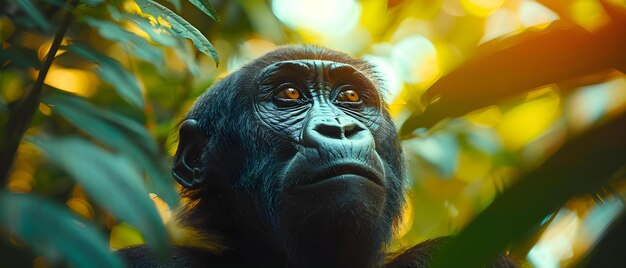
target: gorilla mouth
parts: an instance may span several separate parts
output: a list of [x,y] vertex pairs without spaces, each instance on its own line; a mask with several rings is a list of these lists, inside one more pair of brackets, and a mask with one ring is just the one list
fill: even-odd
[[357,180],[360,178],[365,179],[374,183],[380,186],[384,186],[383,185],[382,177],[380,173],[367,166],[358,164],[337,164],[321,170],[320,172],[314,173],[315,175],[304,181],[306,185],[311,185],[330,180]]

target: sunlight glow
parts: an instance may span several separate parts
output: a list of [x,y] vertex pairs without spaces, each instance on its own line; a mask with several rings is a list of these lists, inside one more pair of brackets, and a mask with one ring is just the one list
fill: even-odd
[[33,174],[29,172],[22,170],[16,170],[11,173],[7,187],[11,192],[19,192],[23,193],[30,192],[34,183]]
[[504,2],[504,0],[461,0],[461,3],[464,9],[469,13],[474,15],[483,17],[489,15],[501,6]]
[[144,240],[141,234],[138,229],[130,225],[124,223],[120,223],[112,227],[109,239],[109,248],[112,250],[116,250],[131,246],[136,245],[144,244]]
[[171,219],[171,211],[168,206],[166,202],[162,200],[159,196],[153,193],[149,193],[150,198],[152,199],[163,222],[166,223]]
[[[43,61],[45,57],[48,53],[52,44],[53,40],[51,39],[41,45],[38,51],[38,58]],[[56,58],[66,52],[63,48],[64,47],[60,47],[57,51],[55,55]],[[70,43],[69,39],[65,38],[61,40],[61,46],[68,46]]]
[[515,13],[507,9],[499,9],[489,16],[486,21],[485,26],[485,32],[481,40],[481,43],[513,32],[521,28],[521,24],[520,19]]
[[359,20],[361,13],[361,8],[360,4],[353,0],[340,1],[338,0],[274,0],[272,3],[272,10],[276,17],[286,25],[293,29],[300,29],[313,32],[321,35],[334,36],[339,36],[345,34],[356,26]]
[[66,205],[73,211],[77,214],[87,219],[92,219],[94,215],[94,209],[85,199],[74,197],[66,201]]
[[[412,226],[414,217],[413,214],[413,206],[411,202],[409,201],[410,202],[406,202],[401,213],[402,217],[400,222],[397,226],[397,227],[394,231],[394,236],[400,238],[398,237],[402,237],[408,233]],[[409,196],[406,196],[407,200],[411,200]]]
[[376,66],[376,70],[381,74],[385,81],[384,95],[384,99],[390,102],[395,99],[403,88],[403,84],[402,79],[397,75],[399,70],[396,70],[392,63],[388,58],[370,55],[363,56],[363,58]]
[[556,120],[559,115],[559,108],[560,98],[555,95],[547,95],[547,96],[526,102],[508,111],[503,115],[502,122],[497,126],[497,130],[502,137],[505,146],[513,150],[519,149],[543,132]]
[[276,45],[269,41],[261,39],[249,39],[240,46],[240,49],[238,54],[232,56],[228,61],[228,73],[232,73],[244,65],[261,56],[275,49]]
[[81,96],[87,97],[91,96],[95,93],[97,88],[95,84],[96,82],[95,75],[93,72],[77,69],[64,68],[53,65],[50,69],[45,79],[45,84],[49,85],[58,89],[74,93]]
[[435,79],[440,73],[439,61],[438,60],[437,51],[433,43],[426,37],[419,35],[413,35],[398,42],[393,48],[391,55],[391,59],[396,68],[399,72],[400,77],[407,83],[412,84],[428,83]]
[[592,125],[602,118],[614,111],[622,110],[626,105],[626,92],[622,89],[626,88],[626,78],[618,79],[599,84],[583,87],[569,98],[567,104],[568,122],[571,128],[578,131],[586,128]]
[[563,209],[558,215],[553,222],[542,236],[540,241],[536,244],[528,254],[528,260],[532,263],[534,267],[547,268],[559,268],[561,260],[569,259],[573,257],[572,241],[576,235],[580,228],[580,221],[575,212],[565,209]]
[[552,22],[559,19],[558,15],[544,6],[534,1],[525,0],[520,5],[520,16],[521,24],[525,27],[545,28]]
[[575,22],[584,27],[588,30],[593,30],[610,20],[610,18],[605,14],[603,9],[601,5],[598,1],[592,0],[575,0],[570,6],[570,12],[572,17]]

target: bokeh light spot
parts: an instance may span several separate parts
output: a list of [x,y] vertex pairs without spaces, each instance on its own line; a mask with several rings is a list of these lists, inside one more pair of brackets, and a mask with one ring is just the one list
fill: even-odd
[[511,33],[521,28],[521,24],[520,19],[515,13],[507,9],[499,9],[489,16],[486,21],[485,26],[485,32],[480,42],[485,42],[492,39]]
[[336,36],[343,35],[355,27],[359,20],[361,13],[361,8],[360,4],[353,0],[346,0],[342,1],[336,0],[274,0],[272,3],[272,10],[276,17],[286,25],[293,29],[300,29],[313,32],[321,35]]
[[92,207],[85,199],[75,197],[66,201],[66,205],[73,211],[79,215],[85,218],[89,219],[93,218],[94,211]]
[[391,54],[391,58],[402,79],[407,83],[412,84],[426,83],[430,82],[439,75],[440,71],[439,63],[437,55],[437,51],[433,43],[426,37],[419,35],[413,35],[398,42],[393,48]]
[[556,96],[547,96],[545,97],[529,101],[509,110],[503,115],[502,122],[497,126],[497,130],[500,134],[506,147],[513,150],[519,149],[543,132],[555,121],[558,116],[558,110],[560,99]]
[[110,236],[109,241],[109,246],[111,250],[116,250],[135,245],[143,244],[144,240],[140,232],[134,227],[127,224],[121,223],[123,224],[118,224],[112,227]]
[[486,16],[490,14],[500,7],[504,2],[504,0],[461,0],[461,3],[464,9],[469,13],[473,15],[482,17]]
[[96,92],[95,78],[93,73],[84,70],[76,69],[64,68],[53,65],[50,69],[45,79],[46,84],[56,88],[82,96],[87,97],[91,96]]
[[523,1],[520,5],[520,19],[523,26],[528,27],[533,27],[542,29],[548,26],[552,22],[559,19],[558,15],[544,6],[534,1]]
[[388,58],[370,55],[363,56],[363,58],[376,66],[376,69],[383,78],[385,82],[385,86],[383,94],[385,99],[389,102],[395,99],[403,88],[403,84],[402,79],[397,76],[398,72]]
[[573,2],[570,6],[570,13],[572,17],[575,22],[589,30],[593,30],[598,27],[602,25],[609,20],[609,17],[605,14],[601,5],[598,1],[594,0],[578,0]]

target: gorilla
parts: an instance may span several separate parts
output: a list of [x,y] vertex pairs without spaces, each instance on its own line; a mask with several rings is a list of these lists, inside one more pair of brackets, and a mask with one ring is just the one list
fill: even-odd
[[[211,87],[196,101],[180,127],[180,139],[171,174],[182,187],[181,196],[188,200],[188,207],[180,217],[182,223],[215,239],[225,250],[218,252],[179,246],[175,247],[172,262],[162,264],[143,246],[124,249],[119,252],[131,267],[427,267],[432,253],[446,240],[442,238],[422,243],[398,254],[386,254],[385,250],[399,221],[404,202],[405,163],[394,125],[381,94],[384,89],[384,81],[370,64],[342,53],[314,46],[284,46],[248,64]],[[507,257],[500,256],[493,267],[516,267]]]

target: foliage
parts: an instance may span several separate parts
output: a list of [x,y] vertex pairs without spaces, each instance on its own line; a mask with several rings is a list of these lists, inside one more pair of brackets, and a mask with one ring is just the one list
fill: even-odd
[[[89,259],[110,268],[122,265],[106,244],[121,245],[141,233],[141,239],[165,257],[167,244],[176,242],[177,232],[163,228],[169,217],[167,207],[175,208],[179,201],[166,167],[175,147],[177,123],[196,97],[216,79],[282,43],[315,43],[342,50],[376,63],[389,83],[386,96],[403,140],[410,171],[411,195],[393,250],[438,235],[458,233],[435,257],[436,267],[479,267],[497,253],[507,250],[536,266],[565,266],[619,263],[621,256],[606,248],[623,248],[623,240],[602,238],[602,232],[623,233],[626,150],[624,135],[626,96],[626,5],[617,1],[592,0],[562,1],[451,1],[316,1],[300,0],[248,1],[213,1],[215,8],[206,0],[156,2],[152,0],[68,0],[17,0],[6,3],[0,15],[0,172],[0,230],[12,238],[0,240],[0,255],[7,266],[18,266],[42,261],[84,267]],[[577,235],[564,235],[575,222],[586,243],[569,241],[573,256],[560,257],[551,246],[551,236],[573,238]],[[540,255],[552,249],[553,256]],[[594,243],[602,250],[591,250]]]
[[[91,32],[91,36],[107,42],[120,43],[126,52],[158,68],[162,67],[165,49],[175,49],[188,62],[193,58],[185,44],[176,38],[189,38],[199,50],[218,62],[217,54],[207,39],[193,26],[171,10],[151,0],[136,1],[141,10],[121,11],[124,6],[135,2],[71,1],[67,3],[52,1],[36,4],[28,0],[14,2],[20,9],[13,15],[16,31],[3,38],[3,77],[13,70],[24,70],[33,67],[38,70],[35,83],[26,82],[24,86],[32,85],[26,96],[3,104],[8,114],[2,133],[2,166],[0,183],[6,186],[11,166],[21,140],[33,144],[46,154],[52,163],[61,168],[84,189],[90,200],[107,210],[116,218],[138,228],[147,242],[162,255],[167,254],[168,236],[158,211],[148,194],[145,184],[173,207],[177,204],[178,198],[170,179],[163,168],[160,151],[154,138],[146,129],[141,120],[90,104],[84,97],[63,93],[44,82],[60,50],[74,58],[70,67],[91,66],[100,79],[113,87],[118,95],[132,105],[125,108],[130,114],[141,115],[146,108],[140,82],[120,61],[101,52],[79,32],[86,30]],[[104,237],[91,222],[76,219],[75,215],[55,202],[27,194],[3,193],[0,202],[3,209],[0,224],[53,262],[66,261],[80,267],[91,266],[94,262],[105,267],[122,267],[121,261],[110,252]],[[44,131],[36,133],[24,133],[32,119],[34,125],[44,127],[48,120],[32,117],[35,111],[40,107],[52,108],[54,112],[88,135],[67,135],[60,131]],[[30,48],[18,40],[32,33],[45,38],[55,31],[54,40],[48,47],[42,64],[21,64],[22,59],[14,54],[16,50],[28,52]],[[124,28],[125,23],[132,23],[145,30],[155,40],[151,41]],[[217,19],[217,15],[208,1],[190,1],[212,18]],[[60,27],[54,27],[54,20],[60,18]],[[28,81],[29,76],[22,73],[19,78]],[[47,17],[40,9],[42,3],[46,11]],[[149,180],[144,184],[144,173]],[[34,205],[43,202],[43,206]],[[195,63],[190,63],[191,70]]]

